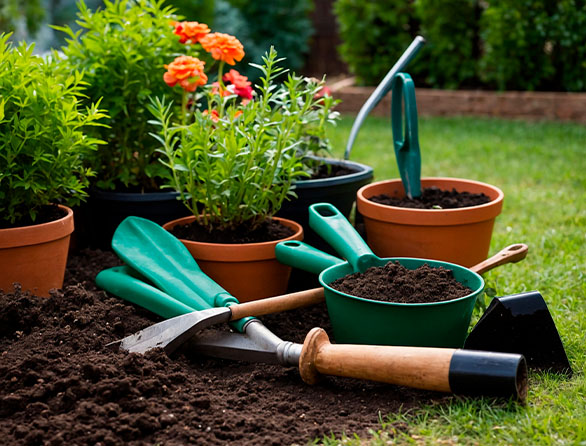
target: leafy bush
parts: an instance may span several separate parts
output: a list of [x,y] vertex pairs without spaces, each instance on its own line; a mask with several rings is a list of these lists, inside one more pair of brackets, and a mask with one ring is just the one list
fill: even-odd
[[83,112],[79,106],[80,91],[83,87],[81,73],[64,70],[54,59],[45,60],[32,54],[34,48],[23,43],[14,49],[8,41],[9,35],[1,35],[0,40],[0,215],[2,220],[11,224],[27,217],[34,221],[40,207],[53,203],[76,205],[85,195],[91,170],[82,166],[82,158],[95,150],[99,141],[84,134],[84,127],[98,124],[98,120],[105,116],[93,103]]
[[288,0],[274,0],[267,2],[263,2],[256,0],[216,0],[216,14],[213,26],[218,31],[238,36],[246,49],[246,55],[243,61],[244,68],[240,71],[252,79],[257,79],[259,71],[249,67],[249,63],[260,64],[267,48],[273,45],[280,54],[286,54],[287,58],[283,63],[286,68],[297,70],[301,68],[309,51],[309,40],[314,31],[309,15],[314,3],[310,0],[298,0],[293,2]]
[[[191,80],[180,85],[184,88],[180,114],[173,114],[173,106],[155,98],[150,109],[160,130],[155,136],[160,142],[165,164],[172,174],[169,186],[177,191],[186,205],[196,217],[199,224],[210,230],[228,230],[243,226],[253,229],[265,221],[279,210],[284,200],[291,194],[294,181],[302,176],[307,176],[306,169],[302,162],[303,151],[313,148],[313,138],[322,134],[324,125],[335,116],[329,112],[334,100],[330,97],[318,97],[324,83],[290,74],[279,88],[274,82],[285,70],[278,65],[277,52],[272,48],[258,67],[262,72],[256,94],[252,93],[249,81],[233,70],[222,77],[223,62],[220,62],[218,84],[204,87],[206,110],[192,107],[192,100],[196,84],[206,83],[198,60],[181,58],[176,68],[183,70],[189,66],[193,69],[190,75]],[[167,79],[175,86],[175,67],[170,64]]]
[[342,43],[339,48],[341,57],[348,65],[350,70],[357,78],[359,82],[369,85],[377,85],[412,41],[411,37],[413,10],[409,2],[398,0],[387,0],[374,2],[357,0],[337,0],[333,6],[337,17]]
[[534,0],[491,0],[481,19],[485,53],[481,62],[481,76],[483,80],[497,86],[500,90],[509,89],[525,89],[532,90],[536,89],[548,78],[554,75],[554,68],[550,55],[551,48],[546,45],[549,33],[549,21],[555,7],[556,0],[547,0],[539,3]]
[[464,85],[477,84],[478,33],[480,10],[477,0],[415,0],[415,6],[416,14],[420,22],[420,31],[425,37],[428,43],[416,62],[408,70],[417,73],[422,71],[427,74],[425,80],[426,84],[441,88],[457,88]]
[[[35,34],[39,29],[39,25],[45,17],[45,11],[43,8],[41,0],[2,0],[0,3],[0,32],[19,31],[23,34]],[[24,30],[17,29],[24,24],[25,28]]]
[[83,2],[79,3],[78,23],[83,29],[75,33],[70,27],[55,27],[68,35],[67,44],[63,49],[70,67],[84,71],[84,79],[88,85],[85,92],[87,96],[86,104],[102,99],[101,105],[109,113],[108,128],[101,128],[95,135],[109,144],[100,148],[89,162],[97,172],[96,186],[104,189],[131,188],[142,190],[156,190],[165,172],[155,154],[156,141],[148,134],[154,129],[148,124],[149,116],[146,107],[149,102],[149,96],[168,97],[172,94],[163,81],[161,74],[164,64],[175,54],[179,53],[182,48],[170,22],[175,19],[172,8],[162,6],[163,1],[135,0],[106,0],[104,8],[91,12]]

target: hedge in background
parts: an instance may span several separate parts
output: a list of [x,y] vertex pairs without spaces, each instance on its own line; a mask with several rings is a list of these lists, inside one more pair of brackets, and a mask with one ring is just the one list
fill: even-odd
[[360,83],[376,85],[396,61],[415,35],[423,34],[429,42],[408,69],[416,78],[417,84],[439,88],[476,87],[521,90],[586,91],[586,0],[416,0],[409,2],[390,0],[363,2],[356,0],[337,0],[334,7],[343,44],[339,47],[342,58]]
[[309,51],[309,40],[314,31],[309,15],[313,7],[313,0],[273,0],[266,2],[255,0],[216,0],[216,10],[213,26],[215,30],[238,36],[243,45],[246,54],[240,70],[253,80],[259,76],[259,70],[251,67],[243,68],[249,63],[262,64],[262,57],[268,49],[273,45],[280,55],[287,59],[280,65],[293,70],[298,70],[303,66]]
[[358,82],[369,85],[377,85],[412,41],[412,27],[413,9],[409,2],[398,0],[383,0],[374,2],[361,0],[337,0],[334,5],[334,10],[338,21],[340,35],[343,43],[339,47],[341,57],[348,65],[350,70],[357,78]]
[[479,25],[480,7],[477,0],[416,0],[415,5],[415,11],[420,24],[420,33],[425,36],[428,42],[413,65],[407,69],[416,73],[421,72],[425,75],[425,83],[431,85],[449,89],[461,86],[474,86],[478,84],[477,61],[479,51],[478,31]]

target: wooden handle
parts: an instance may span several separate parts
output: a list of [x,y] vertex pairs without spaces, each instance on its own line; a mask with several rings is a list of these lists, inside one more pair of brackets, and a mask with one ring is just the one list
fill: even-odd
[[321,374],[350,377],[364,379],[412,387],[421,389],[450,392],[449,374],[451,358],[456,349],[425,348],[419,347],[399,347],[364,345],[339,345],[331,344],[325,331],[320,328],[314,328],[308,334],[305,340],[299,362],[299,367],[302,379],[309,384],[315,384]]
[[324,301],[324,289],[321,287],[312,289],[283,295],[249,302],[241,304],[236,304],[229,307],[232,312],[231,320],[235,320],[250,316],[259,316],[299,308],[316,304]]
[[508,263],[514,263],[524,259],[527,255],[529,249],[527,245],[521,243],[511,245],[498,252],[497,254],[482,262],[470,268],[473,271],[479,274],[482,274],[498,266]]
[[527,368],[525,358],[519,354],[443,348],[381,346],[367,345],[341,345],[331,344],[325,331],[320,328],[314,328],[307,334],[299,360],[299,368],[302,379],[309,384],[315,384],[321,374],[358,378],[428,390],[462,394],[513,397],[520,401],[524,401],[527,395]]

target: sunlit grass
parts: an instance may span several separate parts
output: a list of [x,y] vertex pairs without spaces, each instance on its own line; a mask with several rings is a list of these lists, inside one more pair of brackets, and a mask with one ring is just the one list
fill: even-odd
[[[474,445],[512,444],[525,445],[586,445],[586,279],[586,126],[576,124],[536,123],[470,118],[430,118],[419,120],[419,133],[422,158],[422,175],[465,178],[486,182],[500,187],[505,193],[504,208],[495,225],[491,247],[492,254],[511,243],[522,242],[529,245],[530,253],[524,261],[496,269],[484,275],[488,285],[500,296],[538,289],[546,300],[561,336],[574,371],[572,378],[550,374],[531,373],[527,406],[492,399],[449,397],[434,404],[382,416],[381,430],[361,439],[349,433],[346,437],[326,437],[318,441],[326,445],[451,444]],[[376,180],[399,177],[394,154],[389,119],[369,117],[363,126],[349,159],[374,166]],[[348,115],[330,135],[336,156],[342,156],[353,120]]]

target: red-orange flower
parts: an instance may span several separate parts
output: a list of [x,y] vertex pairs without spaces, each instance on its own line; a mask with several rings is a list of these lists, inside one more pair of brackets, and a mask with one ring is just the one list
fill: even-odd
[[198,86],[205,85],[208,79],[204,71],[205,62],[190,56],[179,56],[170,64],[164,66],[168,70],[163,77],[165,82],[171,87],[172,87],[179,83],[181,87],[190,92],[195,91]]
[[190,42],[193,44],[197,43],[202,38],[210,32],[208,25],[202,23],[186,21],[181,22],[174,22],[172,23],[175,28],[174,33],[180,37],[180,42],[183,43]]
[[211,33],[202,37],[200,40],[202,47],[211,54],[214,59],[223,61],[230,65],[235,65],[235,62],[242,60],[244,53],[243,47],[239,40],[234,36],[222,33]]
[[[210,110],[212,111],[204,110],[203,114],[204,116],[208,116],[209,115],[213,122],[217,123],[220,119],[218,111],[215,109]],[[240,110],[236,110],[234,114],[234,118],[237,118],[244,113]]]
[[251,83],[246,76],[241,75],[238,71],[232,69],[222,77],[223,81],[231,83],[233,92],[239,96],[248,100],[252,99],[252,91]]

